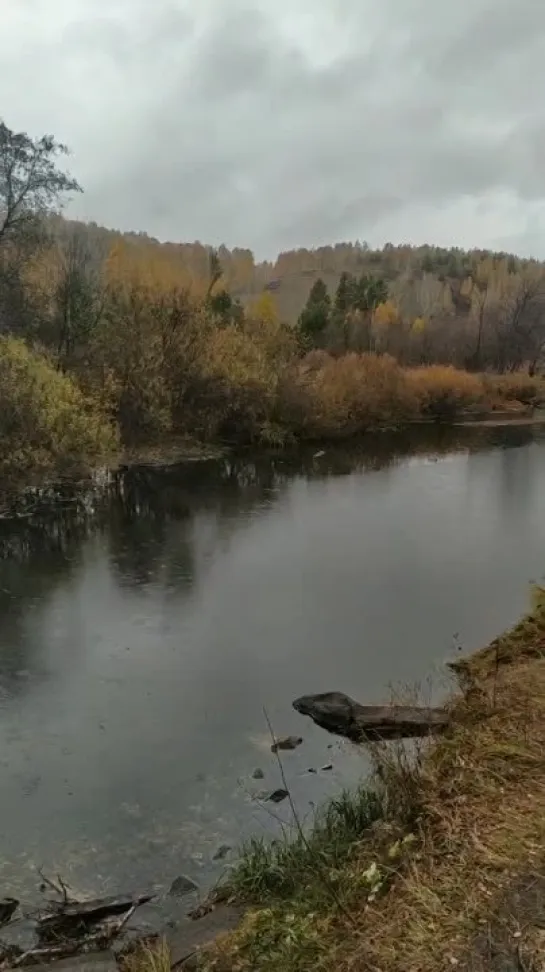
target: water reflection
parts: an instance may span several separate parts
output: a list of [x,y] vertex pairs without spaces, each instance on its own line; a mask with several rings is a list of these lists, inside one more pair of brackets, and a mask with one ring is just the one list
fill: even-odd
[[3,803],[0,848],[6,882],[28,888],[32,865],[43,864],[70,875],[74,883],[99,892],[104,882],[118,888],[171,878],[183,870],[204,881],[214,872],[213,855],[217,845],[272,823],[251,798],[253,768],[262,766],[267,776],[257,789],[278,786],[262,711],[264,704],[279,732],[304,732],[305,744],[289,757],[287,772],[301,811],[362,770],[362,757],[348,748],[334,749],[334,773],[308,776],[308,768],[331,762],[328,737],[293,713],[290,700],[305,692],[337,688],[374,702],[384,697],[389,683],[425,679],[450,653],[455,631],[468,649],[494,635],[524,608],[528,580],[543,573],[545,494],[537,486],[545,473],[545,442],[538,431],[519,429],[429,430],[416,435],[380,436],[355,449],[309,449],[299,453],[119,469],[97,483],[64,484],[61,496],[31,493],[18,505],[18,518],[0,520],[0,743]]

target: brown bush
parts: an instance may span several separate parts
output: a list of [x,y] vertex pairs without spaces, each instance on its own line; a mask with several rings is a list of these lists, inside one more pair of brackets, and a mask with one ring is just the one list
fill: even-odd
[[405,373],[392,357],[352,353],[339,358],[325,357],[319,361],[301,362],[293,378],[294,383],[304,415],[303,423],[306,433],[314,436],[351,435],[373,429],[398,426],[417,416],[417,403]]
[[430,365],[409,370],[407,376],[410,387],[417,400],[420,416],[440,421],[450,421],[464,413],[485,411],[488,403],[484,383],[480,377],[450,366]]
[[484,386],[491,400],[493,408],[505,408],[509,403],[520,402],[523,406],[534,407],[545,403],[545,379],[519,372],[506,375],[483,375]]

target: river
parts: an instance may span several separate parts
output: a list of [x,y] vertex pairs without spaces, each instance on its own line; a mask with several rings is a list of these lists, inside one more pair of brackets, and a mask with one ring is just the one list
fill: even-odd
[[[226,459],[132,468],[116,473],[100,500],[88,488],[85,502],[3,524],[0,536],[0,766],[1,781],[0,854],[3,893],[32,897],[38,883],[37,868],[63,876],[77,892],[101,893],[167,884],[182,872],[205,888],[230,860],[213,861],[220,844],[235,847],[244,836],[273,832],[289,814],[288,804],[263,804],[261,794],[282,784],[271,752],[265,712],[277,733],[303,735],[304,743],[282,759],[302,819],[322,800],[365,772],[365,757],[347,744],[338,743],[293,711],[291,701],[300,694],[337,689],[370,703],[390,700],[390,686],[419,684],[422,699],[438,698],[446,689],[445,660],[483,644],[518,618],[528,604],[528,585],[545,571],[545,435],[541,429],[498,429],[430,430],[410,436],[381,436],[356,449],[330,449],[273,457]],[[257,767],[265,779],[252,779]]]

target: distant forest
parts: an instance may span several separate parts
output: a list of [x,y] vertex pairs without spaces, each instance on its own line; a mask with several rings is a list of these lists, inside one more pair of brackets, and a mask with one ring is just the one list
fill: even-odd
[[[212,247],[199,243],[161,243],[143,233],[123,233],[51,216],[47,222],[51,247],[43,254],[42,276],[50,282],[69,262],[71,274],[94,280],[115,264],[118,272],[137,272],[167,288],[174,284],[196,297],[204,295],[210,286],[247,312],[261,309],[293,327],[306,322],[315,344],[337,351],[346,350],[387,352],[410,365],[440,361],[475,370],[488,368],[500,373],[526,367],[532,374],[539,365],[545,346],[545,265],[507,253],[480,250],[387,244],[375,251],[363,243],[347,243],[281,252],[275,262],[256,262],[251,249]],[[0,314],[12,327],[29,315],[20,287],[16,287],[9,305],[9,291],[5,289]],[[30,313],[35,321],[56,313],[41,281],[39,261],[34,269],[36,289]],[[357,298],[358,285],[367,288],[367,297]]]

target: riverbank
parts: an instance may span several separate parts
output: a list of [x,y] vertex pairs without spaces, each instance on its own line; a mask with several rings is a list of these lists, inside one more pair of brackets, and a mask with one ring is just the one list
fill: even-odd
[[390,972],[439,972],[450,967],[467,970],[540,969],[545,953],[541,927],[545,893],[545,598],[543,590],[536,590],[532,612],[515,627],[469,659],[453,664],[461,689],[449,701],[453,725],[442,739],[418,750],[414,761],[403,747],[373,746],[377,797],[363,790],[342,797],[325,809],[308,837],[295,824],[295,838],[271,847],[255,842],[249,845],[231,875],[232,897],[247,904],[248,912],[236,933],[222,940],[202,961],[202,968],[219,972],[305,972],[312,967],[327,970],[370,969]]
[[[103,376],[91,382],[87,373],[59,369],[57,361],[18,339],[4,336],[0,341],[0,375],[2,379],[2,406],[0,417],[0,478],[15,483],[71,474],[122,461],[126,452],[129,463],[142,454],[168,453],[173,442],[186,442],[186,452],[216,453],[226,448],[281,449],[292,446],[354,440],[370,432],[403,429],[414,424],[430,422],[447,425],[467,420],[496,421],[529,420],[545,401],[545,379],[527,374],[481,375],[438,364],[407,368],[388,355],[347,353],[338,357],[320,350],[304,355],[292,348],[288,356],[273,354],[270,348],[245,361],[238,331],[232,357],[225,361],[223,344],[216,371],[204,373],[186,388],[180,376],[172,376],[169,388],[162,380],[153,391],[145,380],[139,393]],[[246,366],[238,368],[239,351]]]

